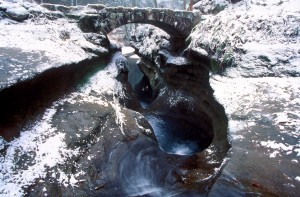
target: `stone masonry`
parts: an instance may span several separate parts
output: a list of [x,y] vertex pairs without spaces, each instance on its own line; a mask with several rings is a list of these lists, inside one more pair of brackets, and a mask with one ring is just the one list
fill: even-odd
[[67,17],[77,20],[80,28],[85,32],[101,32],[105,34],[109,33],[116,28],[126,24],[134,23],[149,24],[153,25],[165,31],[172,37],[179,37],[186,38],[190,33],[195,24],[195,19],[196,17],[193,12],[187,11],[156,8],[138,8],[116,7],[107,7],[103,5],[99,4],[93,4],[85,6],[67,6],[47,4],[43,4],[44,7],[52,11],[56,11],[60,12]]

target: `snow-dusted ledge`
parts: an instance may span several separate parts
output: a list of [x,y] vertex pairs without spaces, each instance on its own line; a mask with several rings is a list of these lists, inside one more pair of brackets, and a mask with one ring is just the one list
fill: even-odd
[[62,18],[54,20],[49,20],[46,16],[51,13],[44,8],[36,4],[24,3],[11,3],[0,0],[0,9],[8,11],[11,7],[15,10],[27,10],[30,18],[22,22],[18,22],[9,18],[6,14],[5,16],[0,15],[0,68],[1,72],[0,83],[0,89],[11,86],[17,82],[31,78],[44,71],[50,68],[57,67],[68,64],[75,63],[98,56],[90,51],[97,51],[104,54],[108,53],[107,49],[96,45],[90,42],[84,37],[84,33],[77,27],[76,23],[70,23],[66,18]]

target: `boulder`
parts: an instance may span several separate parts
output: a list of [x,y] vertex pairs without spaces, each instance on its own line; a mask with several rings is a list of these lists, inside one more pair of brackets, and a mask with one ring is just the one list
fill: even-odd
[[106,36],[102,34],[94,33],[85,33],[84,35],[85,39],[93,44],[103,46],[109,46],[110,43]]
[[9,7],[7,8],[6,13],[8,17],[19,22],[21,22],[27,19],[28,19],[29,15],[29,12],[23,7],[19,5],[17,6],[18,5],[11,7]]
[[193,6],[195,10],[199,10],[202,14],[216,14],[225,9],[225,8],[231,3],[227,1],[229,0],[201,0]]
[[[299,29],[299,19],[298,9],[294,5],[297,1],[291,0],[283,2],[279,1],[270,1],[262,3],[264,1],[244,1],[234,4],[228,4],[226,8],[217,14],[209,14],[203,15],[200,22],[195,27],[193,31],[190,35],[190,43],[189,50],[201,57],[205,56],[210,59],[213,73],[226,73],[231,76],[243,76],[247,77],[268,76],[300,76],[298,63],[300,58],[299,53],[299,42],[300,38]],[[198,9],[202,9],[201,5]]]

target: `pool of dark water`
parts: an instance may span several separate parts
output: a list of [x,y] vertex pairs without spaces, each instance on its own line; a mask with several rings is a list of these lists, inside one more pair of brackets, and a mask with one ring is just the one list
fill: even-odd
[[191,155],[204,150],[209,144],[211,142],[203,138],[198,134],[202,132],[199,128],[191,126],[193,125],[187,121],[180,118],[173,117],[169,116],[152,114],[153,115],[146,115],[146,118],[152,127],[159,144],[160,148],[166,152],[171,154],[186,155]]

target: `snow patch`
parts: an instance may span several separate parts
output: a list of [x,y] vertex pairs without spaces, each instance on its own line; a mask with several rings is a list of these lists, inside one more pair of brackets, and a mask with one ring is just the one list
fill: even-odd
[[125,115],[122,112],[122,106],[119,104],[118,99],[120,97],[124,97],[124,93],[122,89],[121,83],[116,80],[116,78],[120,72],[118,67],[117,66],[116,62],[122,57],[120,53],[116,53],[112,58],[111,63],[104,69],[100,71],[90,78],[88,83],[83,87],[82,87],[80,91],[84,94],[87,95],[91,95],[95,96],[95,92],[97,95],[97,97],[101,97],[102,99],[106,97],[110,97],[113,99],[109,100],[105,100],[114,108],[116,115],[116,121],[118,124],[123,135],[125,135],[124,131],[125,119],[124,120]]
[[[89,44],[85,39],[80,29],[74,24],[68,23],[68,21],[64,19],[60,19],[53,22],[49,21],[45,24],[41,25],[37,25],[33,22],[21,23],[17,25],[4,25],[2,21],[0,24],[1,30],[0,35],[0,39],[1,47],[17,48],[21,49],[26,52],[37,51],[45,51],[46,55],[54,60],[58,63],[70,63],[77,62],[83,59],[89,57],[82,48],[74,43],[78,42]],[[68,40],[64,40],[59,37],[61,30],[68,31],[72,37]],[[42,65],[38,71],[40,72],[44,70]]]
[[53,107],[46,111],[41,121],[36,123],[33,127],[28,130],[21,132],[20,137],[8,143],[7,142],[8,148],[5,155],[1,155],[0,160],[0,166],[1,170],[0,175],[0,179],[2,183],[0,186],[0,192],[5,196],[24,196],[24,189],[34,183],[36,179],[46,177],[46,169],[56,166],[58,164],[63,164],[68,157],[79,154],[76,150],[71,150],[67,148],[64,139],[65,134],[58,131],[50,123],[53,116],[57,110]]
[[[221,70],[227,65],[226,74],[234,77],[239,76],[300,76],[300,65],[299,67],[300,57],[299,52],[300,48],[299,19],[300,21],[299,6],[299,1],[295,0],[276,1],[266,0],[258,0],[254,1],[250,0],[244,0],[235,4],[228,4],[225,9],[217,14],[206,15],[202,15],[200,23],[196,26],[191,34],[191,41],[190,48],[202,55],[208,54],[209,58],[215,59],[215,69]],[[222,8],[219,1],[209,1],[205,0],[198,3],[200,5],[208,5],[212,4],[217,8]],[[200,11],[209,8],[207,7],[199,6]]]
[[133,52],[135,51],[134,48],[130,47],[122,47],[121,51],[122,49],[122,54],[125,56],[129,54],[135,53]]
[[4,149],[4,148],[7,143],[0,135],[0,150]]
[[273,149],[278,150],[289,151],[293,150],[293,146],[286,145],[282,143],[278,143],[274,141],[270,141],[270,140],[268,141],[262,141],[260,142],[261,146],[267,147]]
[[116,115],[116,123],[118,124],[123,135],[125,136],[124,128],[125,122],[126,124],[125,120],[125,116],[122,112],[122,108],[118,101],[117,101],[115,97],[114,100],[111,104],[115,111]]
[[[229,119],[229,136],[233,143],[246,143],[251,142],[251,146],[258,147],[266,147],[269,152],[265,152],[269,157],[273,158],[277,156],[287,156],[291,157],[293,152],[300,157],[300,135],[299,131],[300,127],[300,86],[298,77],[292,78],[273,78],[269,77],[261,78],[232,78],[217,76],[213,75],[210,80],[211,86],[215,90],[214,94],[216,98],[224,107]],[[263,132],[266,127],[268,133]]]

